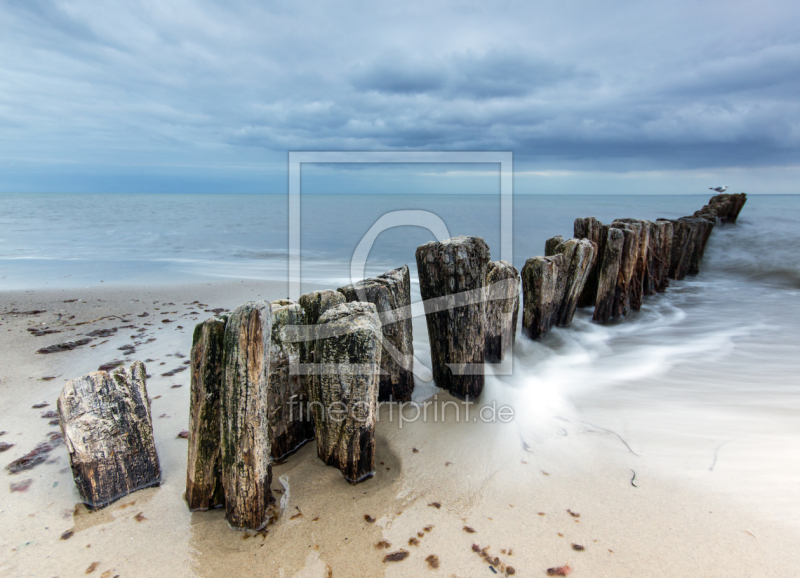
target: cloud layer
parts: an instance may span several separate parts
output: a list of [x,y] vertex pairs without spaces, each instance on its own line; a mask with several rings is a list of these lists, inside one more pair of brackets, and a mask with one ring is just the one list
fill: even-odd
[[691,2],[680,0],[655,6],[639,2],[413,2],[405,3],[327,2],[283,3],[156,1],[114,3],[44,0],[0,0],[0,169],[7,174],[3,189],[31,180],[31,175],[88,171],[97,174],[207,174],[283,174],[287,150],[513,150],[519,167],[580,170],[659,170],[796,165],[800,145],[800,4],[784,1]]

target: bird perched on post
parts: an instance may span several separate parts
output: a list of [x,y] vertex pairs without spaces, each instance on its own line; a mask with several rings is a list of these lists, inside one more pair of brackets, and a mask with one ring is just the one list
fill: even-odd
[[722,193],[728,189],[729,188],[726,184],[726,186],[719,186],[715,188],[709,187],[709,189],[715,191],[719,193]]

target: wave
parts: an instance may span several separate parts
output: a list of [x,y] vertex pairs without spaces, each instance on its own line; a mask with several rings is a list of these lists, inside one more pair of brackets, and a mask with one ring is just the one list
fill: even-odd
[[797,252],[800,245],[800,237],[794,221],[776,219],[767,226],[750,222],[742,222],[736,226],[718,227],[711,236],[704,259],[703,272],[738,277],[742,279],[800,288],[800,259]]

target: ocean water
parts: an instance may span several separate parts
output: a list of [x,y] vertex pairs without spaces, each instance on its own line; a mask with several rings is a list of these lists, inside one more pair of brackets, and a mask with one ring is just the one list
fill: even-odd
[[[139,284],[180,282],[209,278],[286,279],[289,231],[287,195],[37,194],[0,194],[0,288],[25,289],[110,283]],[[312,283],[350,280],[350,259],[366,232],[386,213],[403,210],[427,211],[442,219],[450,235],[480,235],[489,243],[494,259],[500,256],[500,204],[498,195],[335,195],[301,195],[301,251],[303,280]],[[527,258],[542,253],[544,241],[554,235],[571,236],[574,218],[592,215],[606,221],[623,215],[641,218],[678,217],[692,212],[706,202],[708,196],[518,196],[513,199],[513,262],[519,269]],[[370,251],[367,273],[372,275],[405,263],[414,269],[414,249],[435,236],[421,227],[399,226],[380,233]],[[795,197],[762,197],[749,203],[746,218],[757,219],[756,211],[763,209],[768,214],[797,209]]]
[[[711,236],[699,275],[672,284],[666,293],[647,298],[642,310],[606,327],[591,323],[591,310],[579,310],[572,327],[555,330],[539,342],[519,336],[515,349],[513,375],[488,377],[486,396],[514,406],[521,437],[531,444],[556,436],[575,434],[588,422],[621,437],[636,456],[649,455],[668,472],[707,483],[800,526],[800,196],[750,196],[736,225],[717,227]],[[165,284],[217,279],[287,279],[288,231],[288,200],[282,195],[4,195],[0,195],[0,290],[95,286],[99,284]],[[304,195],[301,200],[302,279],[306,285],[335,287],[351,282],[351,258],[364,235],[386,212],[404,210],[428,211],[442,219],[450,235],[482,235],[498,259],[501,230],[499,197],[479,195]],[[707,202],[709,195],[641,196],[517,196],[513,202],[513,263],[520,269],[528,257],[542,254],[545,240],[556,234],[570,238],[575,217],[594,216],[605,222],[621,217],[674,218],[693,213]],[[407,263],[412,271],[412,300],[419,300],[413,250],[434,236],[420,227],[400,226],[381,233],[371,247],[365,274],[370,276]],[[424,321],[414,319],[415,352],[423,364],[430,361]],[[419,380],[417,399],[436,392],[432,384]]]

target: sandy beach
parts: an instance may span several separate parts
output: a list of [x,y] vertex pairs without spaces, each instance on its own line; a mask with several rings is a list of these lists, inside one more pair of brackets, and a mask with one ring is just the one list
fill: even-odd
[[[65,447],[56,441],[44,464],[7,477],[0,515],[0,575],[9,576],[127,576],[486,576],[493,574],[486,557],[500,570],[520,576],[546,576],[548,568],[569,566],[573,576],[736,576],[793,575],[800,564],[796,470],[770,477],[770,463],[761,444],[698,447],[689,434],[667,436],[668,414],[615,407],[613,399],[588,396],[581,406],[527,411],[508,423],[465,420],[463,404],[457,421],[452,403],[445,419],[401,422],[383,406],[377,430],[376,475],[355,487],[317,459],[313,441],[273,468],[273,489],[280,500],[280,519],[263,534],[230,530],[221,510],[190,513],[181,497],[185,488],[186,440],[177,437],[188,421],[189,372],[185,370],[193,326],[216,309],[231,309],[248,300],[282,298],[286,288],[278,283],[220,282],[156,288],[114,287],[2,293],[0,392],[4,401],[0,415],[1,441],[14,445],[1,455],[4,466],[60,430],[41,414],[53,409],[64,381],[97,369],[102,363],[139,359],[146,362],[156,442],[163,472],[162,486],[137,492],[100,511],[90,513],[79,502]],[[488,378],[486,392],[476,407],[493,402],[528,408],[495,378]],[[70,351],[37,355],[39,348],[84,338],[93,331],[97,337]],[[420,382],[416,401],[454,401],[446,394]],[[691,368],[682,367],[658,379],[684,381]],[[704,423],[706,434],[725,436],[724,424]],[[383,562],[385,555],[403,549],[410,555],[400,562]],[[415,341],[424,341],[424,321],[415,318]],[[735,374],[740,370],[723,358],[713,363]],[[26,491],[10,491],[10,484],[33,480]],[[139,342],[133,355],[118,348]],[[30,329],[60,331],[37,336]],[[532,371],[520,363],[515,371]],[[416,346],[424,360],[424,344]]]
[[0,0],[0,578],[370,578],[375,577],[800,578],[800,381],[800,2],[347,2],[103,2],[83,0]]

